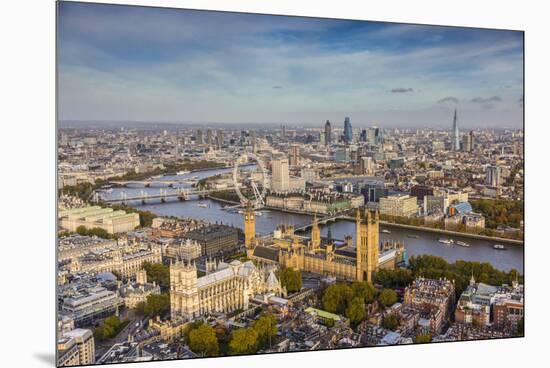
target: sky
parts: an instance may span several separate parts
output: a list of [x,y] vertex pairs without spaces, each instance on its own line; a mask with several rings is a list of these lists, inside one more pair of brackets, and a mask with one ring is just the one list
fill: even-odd
[[60,120],[113,121],[141,121],[199,123],[272,123],[309,126],[322,125],[329,119],[337,128],[348,115],[354,128],[375,125],[383,127],[451,127],[454,108],[458,110],[459,126],[463,128],[521,128],[523,124],[523,32],[510,31],[309,18],[62,2],[59,6],[58,27],[58,108]]

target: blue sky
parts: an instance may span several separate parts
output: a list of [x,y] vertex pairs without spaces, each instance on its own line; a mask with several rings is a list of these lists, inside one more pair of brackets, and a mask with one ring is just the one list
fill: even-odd
[[342,124],[345,116],[350,116],[353,126],[446,127],[451,125],[453,108],[458,108],[461,127],[521,127],[523,110],[523,35],[519,32],[322,19],[75,3],[61,3],[59,11],[59,113],[62,120],[111,120],[186,122],[274,123],[320,125],[327,119]]

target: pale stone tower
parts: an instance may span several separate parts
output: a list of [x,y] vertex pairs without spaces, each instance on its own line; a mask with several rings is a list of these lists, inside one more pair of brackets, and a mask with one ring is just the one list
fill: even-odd
[[314,216],[311,233],[311,248],[315,250],[315,249],[319,249],[321,242],[321,233],[319,228],[317,218],[315,214]]
[[366,210],[362,219],[359,210],[357,210],[356,217],[356,249],[357,275],[356,277],[358,281],[373,281],[373,277],[378,268],[378,263],[379,253],[378,249],[379,239],[379,216],[377,210],[373,216],[370,211]]
[[359,208],[356,211],[356,274],[357,272],[356,279],[359,281],[363,281],[366,275],[363,273],[367,270],[362,266],[366,264],[366,254],[367,228],[361,218],[361,214]]
[[199,314],[199,302],[197,280],[197,271],[195,263],[184,263],[180,261],[170,265],[170,294],[171,318],[173,319],[179,316],[183,316],[188,318],[193,317]]
[[367,251],[367,271],[368,281],[373,282],[374,275],[378,269],[379,251],[379,212],[375,211],[373,216],[368,216],[368,225],[367,223],[369,239],[367,243],[368,250]]
[[147,284],[147,274],[145,270],[141,270],[136,273],[136,280],[137,284],[143,285]]
[[255,231],[255,214],[250,201],[248,201],[247,205],[244,211],[244,222],[245,244],[247,256],[249,258],[252,256],[254,247]]

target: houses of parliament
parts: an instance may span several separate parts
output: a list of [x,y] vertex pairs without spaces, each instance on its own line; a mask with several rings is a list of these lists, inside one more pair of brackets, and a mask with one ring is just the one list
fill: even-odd
[[201,277],[197,277],[197,269],[195,263],[188,261],[178,261],[170,265],[170,299],[172,320],[179,317],[190,318],[214,312],[224,313],[248,308],[250,299],[259,294],[278,296],[286,296],[286,290],[274,273],[277,268],[283,267],[335,277],[342,280],[372,281],[375,273],[380,268],[393,268],[403,256],[404,249],[402,244],[395,243],[379,246],[379,217],[378,212],[356,210],[356,243],[354,247],[351,235],[347,237],[344,243],[334,241],[330,235],[326,238],[322,238],[317,218],[314,218],[310,237],[296,235],[292,226],[280,226],[274,233],[273,237],[257,237],[255,233],[255,212],[249,204],[244,211],[245,246],[248,259],[245,263],[235,260],[230,263],[221,262]]
[[404,248],[402,243],[388,243],[381,245],[379,239],[379,214],[365,209],[363,212],[358,209],[355,216],[356,228],[356,243],[354,247],[351,236],[347,237],[344,243],[337,247],[337,242],[332,239],[330,232],[327,238],[322,238],[317,218],[314,218],[310,237],[296,235],[292,226],[282,226],[277,229],[272,239],[261,239],[256,237],[255,230],[255,218],[254,211],[248,206],[244,212],[245,245],[247,252],[247,257],[261,264],[277,264],[283,267],[289,267],[297,270],[332,276],[338,279],[356,281],[373,281],[374,274],[380,268],[395,268],[396,264],[402,260],[404,255]]

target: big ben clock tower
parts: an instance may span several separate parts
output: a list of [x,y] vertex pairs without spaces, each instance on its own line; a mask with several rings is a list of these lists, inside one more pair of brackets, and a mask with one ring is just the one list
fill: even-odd
[[252,256],[254,246],[255,230],[255,213],[250,201],[248,201],[247,205],[244,211],[244,222],[245,244],[248,259]]

